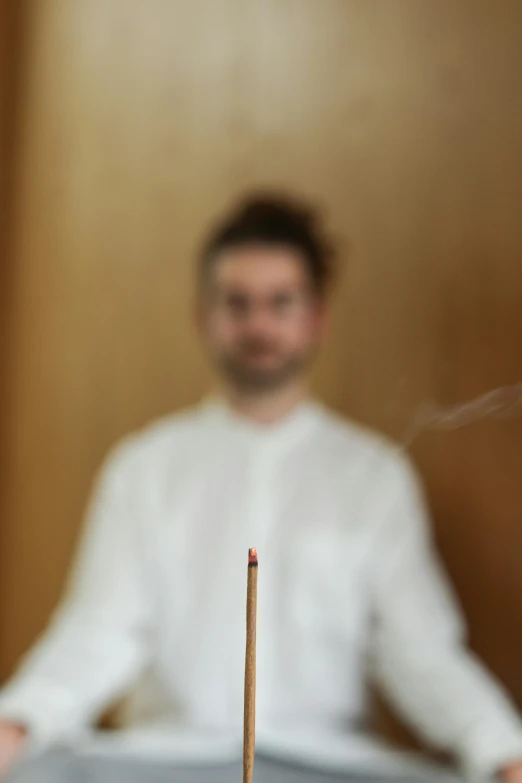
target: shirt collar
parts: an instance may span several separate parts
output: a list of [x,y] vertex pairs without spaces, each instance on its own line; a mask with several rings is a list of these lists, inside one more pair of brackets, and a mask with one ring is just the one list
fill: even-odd
[[323,410],[321,405],[315,401],[310,399],[300,403],[288,414],[279,421],[269,424],[263,424],[255,422],[235,412],[229,405],[226,400],[220,397],[213,397],[203,401],[202,406],[204,415],[222,427],[231,437],[235,436],[243,442],[256,446],[277,450],[292,446],[308,435],[317,426],[321,419]]

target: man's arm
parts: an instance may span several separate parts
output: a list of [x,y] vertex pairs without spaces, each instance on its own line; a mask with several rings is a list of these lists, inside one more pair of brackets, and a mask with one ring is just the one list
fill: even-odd
[[125,447],[108,462],[94,493],[83,539],[68,591],[47,632],[27,657],[15,677],[0,693],[0,721],[5,725],[22,725],[37,743],[47,743],[75,732],[93,720],[113,698],[124,692],[145,663],[148,653],[147,630],[149,615],[143,565],[138,499],[135,492],[137,484],[132,456]]
[[389,506],[375,541],[376,555],[372,577],[375,613],[375,676],[401,713],[423,737],[442,748],[455,752],[470,771],[479,775],[493,775],[512,766],[512,775],[517,775],[516,765],[522,758],[522,725],[509,698],[502,688],[463,644],[462,622],[447,580],[431,544],[424,503],[418,482],[407,462],[398,458],[390,484]]

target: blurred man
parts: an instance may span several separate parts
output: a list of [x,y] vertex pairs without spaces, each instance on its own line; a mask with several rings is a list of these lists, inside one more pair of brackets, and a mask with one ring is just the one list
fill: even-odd
[[421,735],[438,747],[454,752],[469,770],[485,776],[501,773],[508,782],[522,781],[522,727],[506,695],[462,644],[462,624],[431,542],[419,483],[405,458],[382,438],[334,415],[308,396],[306,374],[323,334],[333,254],[312,211],[284,200],[260,198],[244,202],[209,236],[199,267],[199,328],[224,384],[219,397],[133,434],[110,455],[99,479],[72,583],[50,629],[0,696],[0,763],[5,770],[29,740],[43,748],[75,734],[139,680],[144,684],[129,711],[128,722],[152,721],[241,744],[244,634],[245,560],[249,546],[257,546],[260,562],[257,726],[259,747],[275,736],[297,747],[354,731],[366,717],[365,664],[371,660],[375,677],[401,713]]

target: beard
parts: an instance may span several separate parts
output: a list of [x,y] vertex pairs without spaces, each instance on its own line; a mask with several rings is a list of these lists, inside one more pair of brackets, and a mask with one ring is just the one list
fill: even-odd
[[[257,394],[268,393],[278,390],[303,373],[311,361],[311,350],[286,354],[273,345],[265,341],[251,340],[241,344],[234,350],[227,353],[223,353],[218,356],[218,365],[222,373],[233,387],[242,393],[249,394]],[[255,361],[269,354],[274,360],[267,366]]]

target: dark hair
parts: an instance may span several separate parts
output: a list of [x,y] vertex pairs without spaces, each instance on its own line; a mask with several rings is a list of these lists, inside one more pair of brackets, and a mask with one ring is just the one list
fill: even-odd
[[204,244],[200,260],[200,272],[205,276],[219,254],[224,250],[250,244],[269,246],[285,246],[298,252],[301,256],[315,291],[320,295],[324,294],[331,280],[335,255],[333,243],[324,233],[318,211],[311,206],[294,199],[276,194],[259,194],[246,197],[213,229]]

